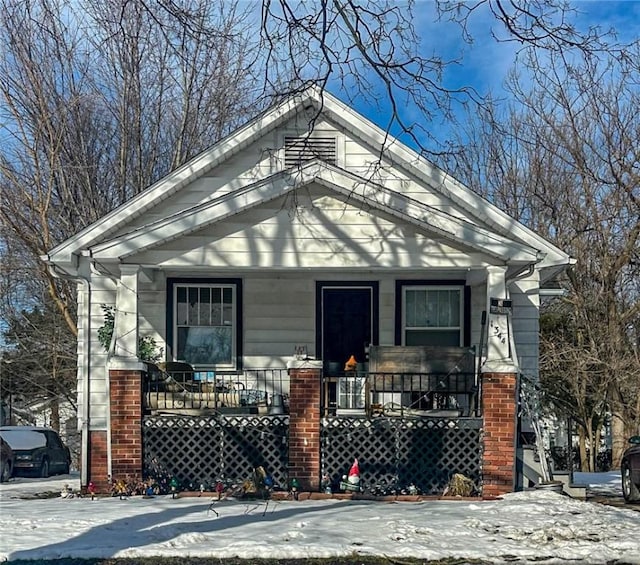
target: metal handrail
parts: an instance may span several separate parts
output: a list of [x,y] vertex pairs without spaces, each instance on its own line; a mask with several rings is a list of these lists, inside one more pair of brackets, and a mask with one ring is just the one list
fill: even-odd
[[[389,372],[344,372],[323,376],[324,404],[322,408],[324,414],[353,413],[355,409],[370,415],[428,415],[445,414],[463,416],[472,416],[479,415],[479,384],[474,372],[425,373]],[[360,394],[360,401],[354,401],[353,394]],[[327,400],[334,397],[336,401],[332,404]]]
[[289,387],[289,377],[286,369],[253,369],[235,373],[217,373],[193,370],[166,370],[153,366],[146,374],[143,384],[144,407],[148,411],[164,411],[177,412],[189,410],[224,412],[230,413],[281,414],[288,409]]

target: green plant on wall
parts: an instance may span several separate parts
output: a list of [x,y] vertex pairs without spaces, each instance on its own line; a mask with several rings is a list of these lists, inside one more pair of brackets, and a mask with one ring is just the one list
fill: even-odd
[[[98,340],[107,352],[110,346],[113,334],[115,322],[115,308],[103,304],[101,307],[104,313],[104,323],[98,330]],[[138,341],[138,355],[141,360],[156,363],[162,359],[163,349],[158,347],[156,341],[152,338],[147,336],[145,337],[140,337]]]

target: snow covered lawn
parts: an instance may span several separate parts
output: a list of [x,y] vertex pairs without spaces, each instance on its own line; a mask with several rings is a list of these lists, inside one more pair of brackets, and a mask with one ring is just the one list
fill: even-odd
[[[66,484],[75,489],[80,488],[77,475],[44,479],[16,479],[0,485],[0,560],[169,556],[231,558],[295,558],[357,556],[392,556],[398,558],[485,560],[494,563],[596,564],[615,563],[640,564],[640,512],[577,500],[552,492],[531,491],[509,494],[496,501],[437,501],[388,503],[365,501],[314,500],[273,502],[227,501],[215,504],[212,512],[210,498],[161,496],[150,499],[135,496],[125,500],[114,498],[34,498],[43,492],[58,493]],[[605,492],[619,493],[619,476],[598,476],[593,488]]]

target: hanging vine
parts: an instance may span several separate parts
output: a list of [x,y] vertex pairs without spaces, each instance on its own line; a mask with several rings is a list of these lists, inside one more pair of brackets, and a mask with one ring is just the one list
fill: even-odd
[[[107,352],[109,351],[115,326],[115,307],[103,304],[101,307],[104,313],[104,323],[98,330],[98,340]],[[156,342],[152,337],[146,336],[138,338],[138,356],[141,360],[155,363],[161,360],[164,352],[163,348],[159,348]]]

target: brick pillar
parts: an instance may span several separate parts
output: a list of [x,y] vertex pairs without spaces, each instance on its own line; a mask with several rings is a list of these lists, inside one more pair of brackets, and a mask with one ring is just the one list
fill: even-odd
[[482,476],[483,496],[495,496],[513,491],[515,467],[516,401],[516,374],[510,373],[483,373],[482,378],[482,404],[484,424]]
[[128,477],[134,480],[142,480],[142,381],[143,375],[141,370],[113,370],[109,371],[110,386],[111,426],[111,452],[112,480],[124,479]]
[[[96,489],[96,493],[101,494],[109,493],[110,487],[108,480],[107,431],[90,431],[88,438],[89,447],[87,480],[93,482]],[[82,484],[83,488],[87,486]]]
[[321,369],[314,367],[302,367],[290,368],[289,433],[288,473],[290,479],[296,478],[300,482],[301,490],[319,491],[320,486],[320,430],[321,420],[320,409],[321,387]]

